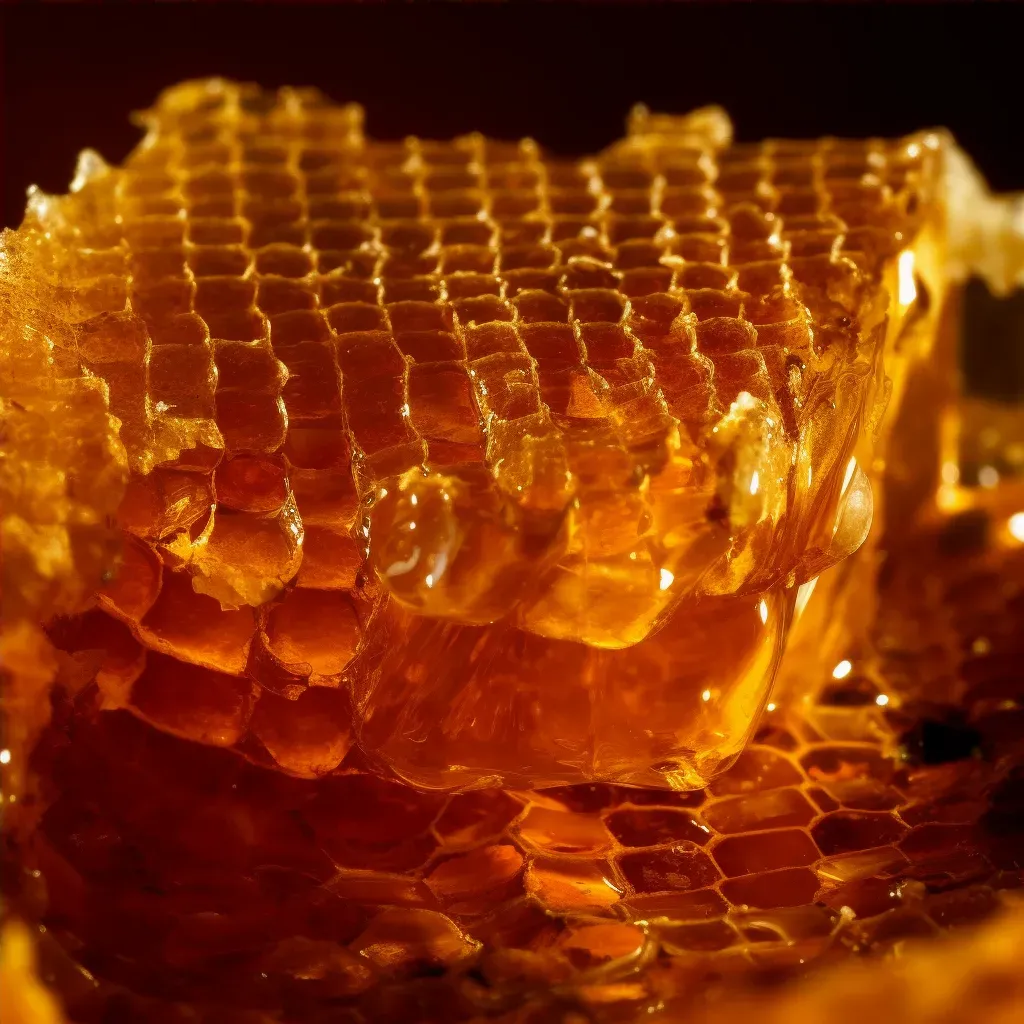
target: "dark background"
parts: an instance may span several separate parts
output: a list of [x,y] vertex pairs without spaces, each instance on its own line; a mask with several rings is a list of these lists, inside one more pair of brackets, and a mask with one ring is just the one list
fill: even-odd
[[1014,4],[879,5],[733,4],[379,4],[351,6],[196,4],[13,5],[3,6],[3,145],[4,225],[19,223],[28,184],[65,192],[80,148],[91,145],[112,161],[121,160],[139,136],[127,113],[150,104],[160,89],[180,79],[217,74],[262,82],[317,85],[337,100],[357,100],[367,107],[367,132],[378,137],[445,136],[476,129],[495,136],[531,135],[556,152],[577,153],[598,149],[621,135],[627,109],[639,99],[660,110],[679,111],[713,101],[728,107],[740,137],[893,134],[933,125],[949,126],[999,189],[1024,188],[1024,8]]

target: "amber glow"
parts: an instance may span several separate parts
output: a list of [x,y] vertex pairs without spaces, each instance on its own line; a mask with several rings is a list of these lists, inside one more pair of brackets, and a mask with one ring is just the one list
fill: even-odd
[[846,678],[852,672],[852,663],[848,660],[844,659],[837,664],[832,671],[832,678],[838,680]]
[[909,306],[914,302],[917,296],[917,290],[915,280],[915,258],[913,250],[906,250],[900,254],[898,261],[898,300],[901,306]]
[[1024,544],[1024,512],[1016,513],[1009,518],[1008,523],[1008,529],[1012,537],[1016,540]]

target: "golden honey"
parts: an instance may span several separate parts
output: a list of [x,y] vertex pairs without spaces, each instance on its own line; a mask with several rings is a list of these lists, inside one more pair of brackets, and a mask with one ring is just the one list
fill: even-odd
[[[967,251],[949,184],[961,155],[941,132],[893,140],[733,143],[728,118],[715,108],[673,118],[637,110],[626,138],[590,160],[553,160],[529,140],[369,141],[357,107],[336,107],[306,89],[273,93],[212,79],[171,88],[141,120],[148,133],[120,170],[84,154],[69,197],[32,196],[24,227],[4,237],[2,337],[5,795],[10,914],[41,925],[42,975],[77,1020],[608,1020],[705,1011],[731,982],[804,973],[856,950],[881,955],[906,939],[988,915],[1020,881],[1020,685],[1006,669],[1020,656],[1022,553],[1012,538],[971,533],[1007,513],[916,518],[940,475],[949,400],[946,294]],[[3,947],[26,975],[25,939],[13,923]],[[876,585],[882,537],[899,538]],[[797,619],[782,687],[771,689]],[[49,1005],[27,982],[24,1005]]]

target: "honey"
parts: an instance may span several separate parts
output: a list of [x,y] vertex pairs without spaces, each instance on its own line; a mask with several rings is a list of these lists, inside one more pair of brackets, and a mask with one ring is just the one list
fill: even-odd
[[[141,119],[148,133],[120,171],[85,156],[72,199],[35,199],[26,228],[54,263],[82,371],[105,382],[131,474],[118,513],[121,565],[99,593],[98,631],[117,635],[118,664],[98,674],[106,702],[187,739],[252,750],[290,772],[312,777],[338,767],[354,734],[373,761],[428,789],[607,781],[697,789],[739,753],[770,692],[801,587],[859,546],[870,524],[870,440],[901,362],[883,351],[915,317],[914,245],[935,231],[944,140],[935,133],[885,140],[730,145],[730,122],[715,108],[676,118],[636,111],[627,138],[590,161],[549,160],[531,140],[376,143],[364,138],[360,112],[299,89],[270,93],[215,80],[174,87]],[[319,696],[310,687],[345,688],[352,701]]]
[[[5,970],[32,979],[21,920],[34,924],[39,973],[75,1020],[608,1021],[708,1013],[736,986],[799,978],[859,951],[871,957],[1001,909],[1021,882],[1019,629],[1024,549],[1010,537],[971,533],[970,523],[1003,523],[1012,509],[917,517],[940,472],[943,389],[947,271],[966,250],[948,183],[961,154],[942,132],[891,140],[733,143],[728,118],[715,108],[669,117],[636,110],[626,138],[590,160],[553,160],[529,140],[368,141],[358,108],[333,106],[311,90],[262,91],[214,79],[174,87],[140,118],[148,133],[120,170],[84,154],[69,197],[32,196],[24,227],[4,238],[2,314],[4,611]],[[53,1019],[45,991],[27,979],[17,1013]]]

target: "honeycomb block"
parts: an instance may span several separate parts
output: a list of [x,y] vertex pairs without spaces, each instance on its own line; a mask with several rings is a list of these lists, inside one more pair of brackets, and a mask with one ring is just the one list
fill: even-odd
[[[38,199],[20,236],[45,247],[68,297],[75,366],[103,381],[132,473],[117,517],[125,540],[120,575],[107,583],[100,601],[148,651],[180,662],[183,680],[202,670],[236,679],[236,690],[296,699],[310,686],[344,687],[351,700],[336,740],[299,741],[301,715],[266,744],[282,767],[337,762],[352,727],[363,753],[417,784],[443,789],[485,784],[552,785],[591,779],[698,789],[737,756],[768,696],[785,644],[799,587],[856,549],[870,525],[871,432],[884,405],[893,339],[918,312],[894,285],[898,269],[941,220],[941,174],[949,142],[934,132],[897,139],[733,142],[726,115],[711,108],[680,117],[636,113],[626,138],[582,161],[549,157],[531,140],[368,140],[358,107],[336,107],[314,92],[207,80],[172,87],[140,118],[147,135],[118,170],[86,154],[70,200]],[[127,704],[150,722],[218,744],[236,733],[219,711],[149,714],[130,693]]]

